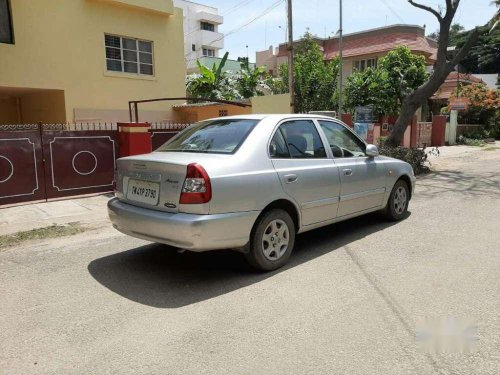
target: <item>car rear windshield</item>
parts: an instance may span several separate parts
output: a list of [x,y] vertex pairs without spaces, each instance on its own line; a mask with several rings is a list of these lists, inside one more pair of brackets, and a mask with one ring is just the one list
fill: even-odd
[[246,119],[219,119],[205,121],[194,124],[176,136],[160,147],[157,151],[166,152],[180,152],[232,154],[237,151],[248,135],[258,122],[258,120]]

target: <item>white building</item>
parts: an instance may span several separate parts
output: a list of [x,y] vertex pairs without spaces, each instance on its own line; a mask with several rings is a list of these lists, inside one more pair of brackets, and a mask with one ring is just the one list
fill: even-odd
[[184,19],[184,36],[185,58],[188,69],[196,64],[196,60],[205,57],[219,57],[219,50],[224,47],[224,34],[218,33],[218,28],[223,22],[223,17],[218,14],[218,9],[213,7],[208,6],[185,0],[174,0],[174,5],[183,9]]

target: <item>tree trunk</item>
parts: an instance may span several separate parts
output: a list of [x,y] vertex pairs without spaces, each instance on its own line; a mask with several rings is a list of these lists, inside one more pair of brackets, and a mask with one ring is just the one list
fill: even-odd
[[411,122],[414,115],[418,108],[422,106],[428,98],[434,94],[445,80],[449,73],[453,70],[453,66],[446,65],[440,70],[435,70],[429,79],[429,80],[403,99],[400,113],[391,133],[387,139],[386,144],[391,147],[397,147],[401,142],[407,127]]
[[449,38],[449,33],[452,21],[458,7],[460,0],[446,0],[446,11],[444,15],[428,6],[417,3],[413,0],[408,0],[410,4],[416,7],[427,11],[433,14],[438,20],[440,24],[440,34],[438,44],[437,58],[434,66],[434,70],[428,81],[423,84],[403,99],[400,114],[386,142],[387,146],[396,147],[400,144],[406,129],[417,109],[424,104],[426,100],[434,94],[444,82],[448,75],[454,68],[467,54],[477,40],[479,33],[477,28],[473,31],[466,42],[451,61],[447,61],[447,50]]

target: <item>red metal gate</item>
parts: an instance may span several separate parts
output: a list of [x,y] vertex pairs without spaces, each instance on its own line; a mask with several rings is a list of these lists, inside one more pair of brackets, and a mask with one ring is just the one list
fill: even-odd
[[190,124],[184,124],[162,123],[152,123],[149,131],[151,136],[152,142],[152,151],[156,150],[171,138],[181,131],[190,126]]
[[37,127],[11,125],[3,127],[5,131],[0,131],[0,205],[30,201],[46,200],[44,170],[43,166],[42,147],[40,133]]
[[83,130],[83,126],[77,130],[73,127],[70,132],[67,125],[2,125],[0,129],[0,205],[42,200],[95,193],[113,191],[115,163],[118,152],[117,130],[110,129],[96,130]]
[[[32,201],[37,201],[104,192],[113,191],[115,165],[119,152],[117,125],[105,124],[57,124],[53,125],[35,124],[33,125],[0,125],[0,206]],[[149,132],[152,138],[152,149],[156,149],[180,131],[186,128],[189,124],[155,123]]]

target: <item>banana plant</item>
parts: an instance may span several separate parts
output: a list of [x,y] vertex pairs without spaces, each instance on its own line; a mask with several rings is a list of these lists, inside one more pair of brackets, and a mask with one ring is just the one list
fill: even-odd
[[189,97],[202,97],[212,99],[222,99],[231,100],[240,99],[241,97],[236,89],[234,80],[226,74],[223,70],[228,58],[228,52],[226,52],[219,64],[216,63],[210,68],[204,65],[197,59],[197,65],[201,73],[189,75],[186,80],[186,89]]

